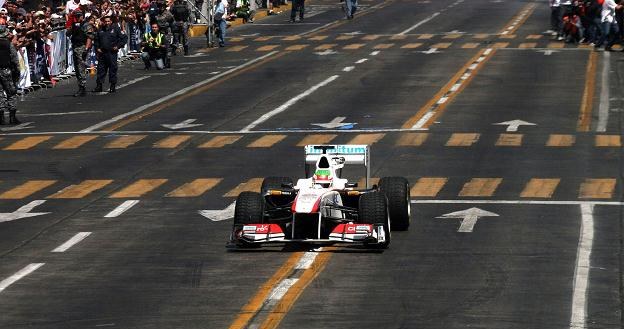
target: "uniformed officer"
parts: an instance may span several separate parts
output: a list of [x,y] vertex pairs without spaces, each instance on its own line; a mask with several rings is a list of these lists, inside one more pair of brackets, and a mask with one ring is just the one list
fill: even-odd
[[103,27],[96,33],[94,41],[98,60],[97,71],[97,85],[93,92],[102,92],[102,85],[108,71],[110,87],[109,92],[114,94],[117,81],[117,70],[118,66],[117,62],[118,52],[120,48],[124,47],[127,41],[127,36],[123,33],[118,25],[112,23],[112,17],[108,16],[103,18]]
[[94,28],[89,22],[84,20],[82,11],[79,8],[73,11],[74,22],[68,29],[68,33],[71,38],[71,40],[73,51],[73,59],[74,69],[79,89],[74,95],[74,97],[85,96],[86,94],[86,64],[85,62],[89,51],[92,45],[92,41],[94,37]]
[[0,124],[4,124],[4,110],[8,108],[9,114],[9,124],[18,124],[22,123],[16,118],[17,89],[16,85],[19,80],[20,73],[19,68],[19,61],[17,51],[9,39],[10,35],[6,25],[0,25],[0,110]]
[[[189,45],[188,36],[189,22],[190,12],[188,8],[185,0],[176,0],[171,10],[171,12],[174,18],[173,29],[174,43],[176,47],[182,43],[184,51],[184,55],[189,55]],[[175,55],[175,49],[173,49],[174,53]]]
[[[163,3],[159,3],[159,13],[156,17],[156,21],[160,28],[160,32],[164,34],[168,41],[172,39],[172,25],[174,21],[174,18],[171,12],[166,8],[166,3],[162,2]],[[170,66],[170,57],[169,57],[171,49],[168,49],[165,60],[165,65],[168,69]]]

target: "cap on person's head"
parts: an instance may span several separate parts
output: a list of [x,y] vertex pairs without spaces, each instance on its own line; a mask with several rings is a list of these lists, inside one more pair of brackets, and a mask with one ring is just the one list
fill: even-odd
[[36,12],[35,15],[36,16],[45,16],[45,13],[42,11],[40,10]]
[[1,13],[7,14],[8,12],[9,11],[5,8],[1,8],[0,10],[0,14]]

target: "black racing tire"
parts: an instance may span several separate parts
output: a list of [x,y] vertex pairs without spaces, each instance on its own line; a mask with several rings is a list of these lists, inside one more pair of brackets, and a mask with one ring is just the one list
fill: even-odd
[[410,188],[408,180],[403,177],[382,177],[378,183],[379,189],[387,198],[392,230],[397,231],[404,231],[408,230],[411,221],[410,192]]
[[391,238],[391,231],[390,218],[388,212],[387,201],[386,197],[382,192],[375,191],[367,193],[361,195],[359,201],[359,222],[366,224],[383,225],[385,232],[387,232],[386,236],[386,240],[384,243],[374,246],[384,250],[389,246]]
[[271,177],[266,177],[263,181],[261,187],[261,194],[265,195],[264,194],[267,190],[276,189],[281,189],[283,188],[282,184],[292,184],[293,182],[292,178],[288,177],[270,176]]
[[264,202],[262,196],[256,192],[241,192],[237,198],[235,206],[234,221],[234,227],[235,227],[247,224],[260,223],[264,223],[263,216],[263,210]]

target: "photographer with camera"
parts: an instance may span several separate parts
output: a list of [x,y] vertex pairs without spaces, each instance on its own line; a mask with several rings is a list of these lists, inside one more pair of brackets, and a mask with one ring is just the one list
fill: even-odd
[[143,48],[143,52],[141,53],[141,57],[145,65],[145,70],[149,70],[151,67],[151,61],[154,61],[158,70],[161,70],[165,68],[166,53],[169,46],[167,37],[161,32],[158,23],[151,23],[151,32],[145,33],[143,43],[142,41]]

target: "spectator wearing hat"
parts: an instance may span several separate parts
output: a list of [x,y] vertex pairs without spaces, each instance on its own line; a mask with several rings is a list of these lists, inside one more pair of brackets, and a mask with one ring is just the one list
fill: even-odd
[[9,111],[9,124],[18,124],[22,123],[16,118],[16,110],[17,92],[16,83],[20,76],[19,67],[19,61],[17,52],[10,40],[10,34],[6,26],[7,25],[0,25],[0,88],[3,90],[0,90],[0,124],[4,124],[4,111],[5,109]]
[[91,48],[94,37],[94,29],[89,22],[84,19],[82,11],[79,9],[75,9],[72,14],[73,18],[71,27],[67,30],[70,37],[72,46],[74,68],[79,89],[74,95],[74,97],[81,97],[86,96],[86,61],[89,50]]
[[117,65],[118,50],[123,47],[124,47],[127,41],[127,37],[121,30],[117,24],[113,25],[112,17],[104,17],[103,22],[104,24],[100,30],[95,35],[94,41],[98,58],[96,87],[92,92],[101,92],[103,82],[108,72],[110,85],[109,92],[112,93],[116,92],[117,74],[118,63]]

